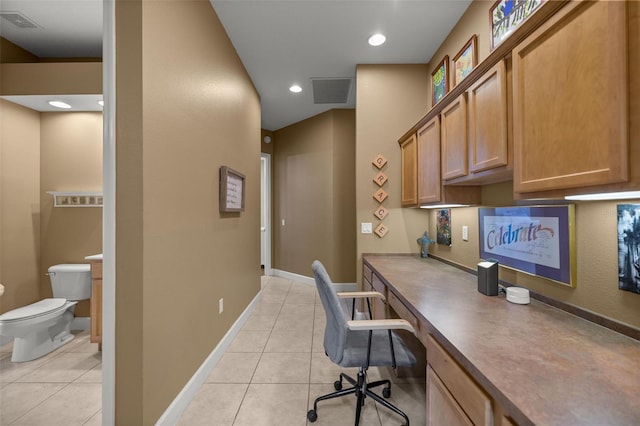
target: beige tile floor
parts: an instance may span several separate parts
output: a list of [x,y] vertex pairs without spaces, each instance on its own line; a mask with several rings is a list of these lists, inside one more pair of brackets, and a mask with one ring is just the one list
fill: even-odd
[[46,356],[33,361],[21,363],[11,363],[12,344],[0,346],[0,425],[64,426],[101,425],[101,395],[102,391],[101,364],[101,354],[98,350],[98,345],[89,342],[89,332],[81,332],[69,343]]
[[[215,426],[301,426],[307,424],[306,413],[316,397],[333,391],[333,384],[342,370],[329,361],[322,348],[325,318],[315,287],[275,277],[262,277],[263,295],[255,310],[230,345],[179,421],[180,426],[210,425]],[[11,345],[0,346],[0,425],[64,426],[101,425],[101,354],[89,340],[89,332],[82,332],[71,342],[53,353],[34,361],[16,364],[11,362]],[[385,377],[393,379],[391,402],[406,412],[413,425],[425,424],[425,388],[423,380],[394,379],[386,369],[370,368],[369,380]],[[347,397],[321,402],[318,409],[318,420],[312,425],[353,425],[355,397]],[[368,399],[363,408],[361,426],[388,426],[402,424],[401,418]],[[355,376],[356,369],[346,371]]]
[[[233,341],[179,421],[180,426],[214,425],[219,426],[253,426],[354,425],[355,397],[349,396],[321,402],[318,407],[318,420],[314,423],[307,423],[306,414],[316,397],[333,391],[333,383],[343,369],[334,365],[325,355],[322,345],[325,322],[324,312],[315,287],[275,277],[263,277],[263,295],[257,307]],[[393,380],[391,402],[406,412],[413,426],[426,424],[425,407],[426,400],[424,380],[394,379],[387,369],[370,368],[369,379],[374,381],[384,376]],[[371,400],[366,400],[361,419],[361,426],[389,426],[402,424],[402,419]],[[348,369],[347,373],[355,376],[357,369]]]

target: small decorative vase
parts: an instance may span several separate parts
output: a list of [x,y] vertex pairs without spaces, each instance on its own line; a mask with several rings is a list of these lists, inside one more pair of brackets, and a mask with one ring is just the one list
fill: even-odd
[[436,241],[428,237],[428,232],[424,230],[424,233],[422,237],[417,239],[418,244],[420,244],[421,248],[421,257],[424,258],[428,258],[428,246]]

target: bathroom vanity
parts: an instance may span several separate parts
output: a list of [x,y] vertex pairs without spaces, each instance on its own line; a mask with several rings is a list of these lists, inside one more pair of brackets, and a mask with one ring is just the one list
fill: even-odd
[[102,254],[84,257],[89,260],[91,267],[91,293],[90,308],[91,328],[90,341],[93,343],[98,343],[99,350],[102,350],[102,280],[103,258]]

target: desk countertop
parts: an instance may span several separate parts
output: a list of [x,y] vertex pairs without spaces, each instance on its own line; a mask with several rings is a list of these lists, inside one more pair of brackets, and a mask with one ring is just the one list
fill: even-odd
[[364,261],[385,283],[482,387],[520,424],[553,425],[640,425],[640,342],[631,338],[535,300],[526,306],[507,302],[504,295],[489,297],[478,292],[476,276],[436,260],[404,255],[364,255]]

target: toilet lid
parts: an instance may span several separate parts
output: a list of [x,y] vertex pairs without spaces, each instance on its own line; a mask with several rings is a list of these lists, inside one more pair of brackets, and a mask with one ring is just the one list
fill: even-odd
[[67,300],[63,298],[48,298],[32,304],[19,308],[10,311],[0,315],[0,321],[6,321],[21,320],[42,315],[61,308],[66,304]]

